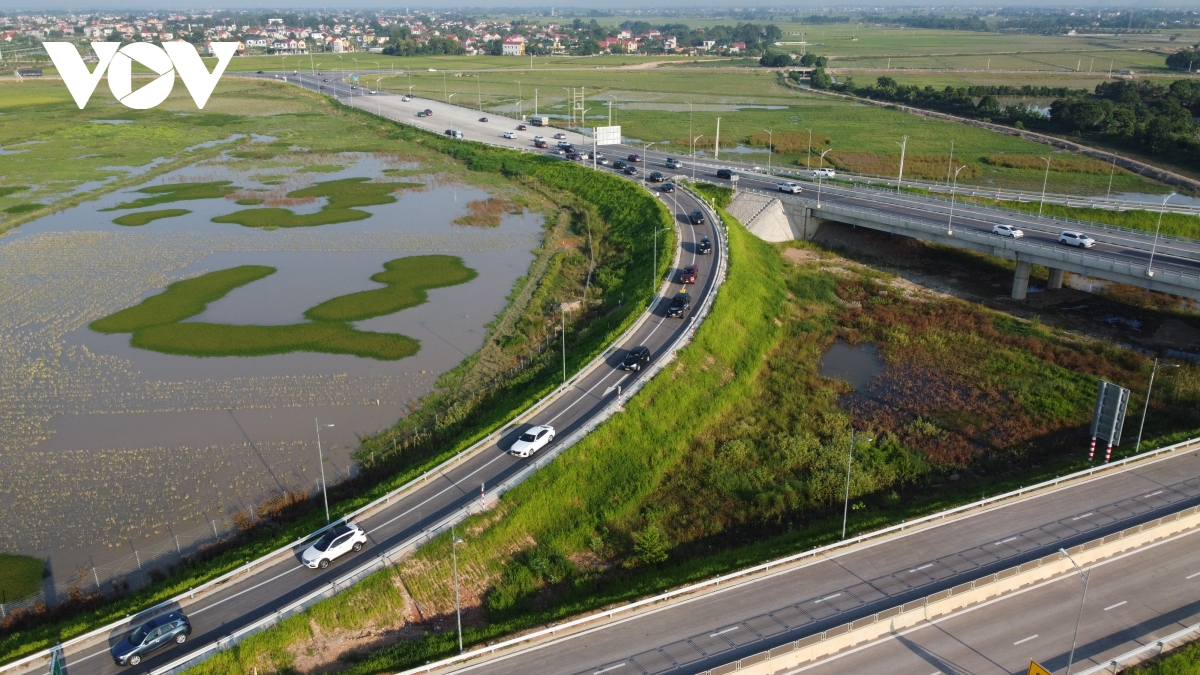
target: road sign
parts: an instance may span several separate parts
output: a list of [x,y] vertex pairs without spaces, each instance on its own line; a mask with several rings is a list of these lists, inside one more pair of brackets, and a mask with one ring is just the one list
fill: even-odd
[[1119,445],[1126,411],[1130,395],[1130,390],[1102,380],[1097,394],[1091,430],[1091,435],[1095,438],[1103,439],[1111,445]]
[[1052,675],[1051,672],[1039,664],[1032,660],[1031,660],[1027,675]]
[[51,651],[51,661],[49,665],[49,675],[64,675],[63,660],[63,655],[61,645],[56,645]]
[[595,144],[599,146],[608,145],[619,145],[621,142],[621,126],[617,125],[615,126],[597,127],[595,130]]

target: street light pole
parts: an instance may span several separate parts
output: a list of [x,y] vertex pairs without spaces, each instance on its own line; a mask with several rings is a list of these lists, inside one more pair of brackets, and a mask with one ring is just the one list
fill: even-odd
[[[643,158],[648,167],[649,164],[649,160],[647,152],[648,148],[658,143],[659,142],[643,142]],[[642,175],[643,188],[647,187],[646,186],[646,176],[647,172],[643,170]]]
[[1081,602],[1067,665],[1065,675],[1070,675],[1073,664],[1073,659],[1075,651],[1082,615],[1084,608],[1090,575],[1084,572],[1065,549],[1060,548],[1059,552],[1070,560],[1072,564],[1080,575],[1084,582]]
[[[849,451],[847,474],[845,494],[844,512],[842,538],[844,540],[846,535],[848,516],[848,505],[853,451],[856,439],[856,432],[852,427],[851,432],[851,439]],[[870,443],[875,439],[867,437],[863,439]]]
[[313,418],[316,426],[321,482],[322,491],[327,522],[327,525],[330,521],[330,516],[328,503],[326,483],[323,465],[323,454],[320,437],[320,428],[323,426],[327,428],[334,427],[334,424],[321,425],[317,418]]
[[1043,188],[1039,205],[1039,218],[1042,217],[1045,196],[1048,183],[1048,173],[1051,162],[1050,158],[1040,157],[1046,163]]
[[1177,194],[1173,192],[1166,197],[1165,197],[1160,208],[1160,213],[1156,227],[1156,231],[1151,253],[1149,260],[1147,271],[1147,277],[1153,277],[1153,260],[1155,256],[1157,244],[1161,227],[1161,223],[1165,210],[1165,206],[1168,200]]
[[895,143],[901,146],[901,155],[900,162],[897,185],[897,193],[899,194],[901,190],[901,186],[903,175],[904,164],[906,149],[906,145],[908,137],[909,136],[905,135],[902,143]]
[[771,173],[771,156],[773,152],[773,133],[769,130],[763,130],[768,134],[769,138],[768,145],[768,173]]
[[563,368],[562,379],[564,385],[567,379],[566,362],[566,344],[565,321],[566,304],[561,302],[560,308],[562,319],[562,370]]
[[954,210],[956,193],[957,179],[959,172],[966,168],[966,165],[961,165],[954,173],[952,192],[952,201],[950,209],[947,230],[948,237],[953,235],[952,225],[953,211]]
[[692,140],[692,169],[693,167],[692,177],[693,183],[696,178],[696,142],[703,136],[701,135],[695,136]]
[[806,168],[811,171],[811,153],[812,149],[811,145],[812,139],[812,131],[810,127],[808,130],[808,138],[807,159]]
[[[823,172],[818,175],[818,185],[817,206],[818,210],[820,207],[820,201],[821,191],[823,176]],[[830,152],[833,149],[828,149],[820,154],[820,160],[821,166],[823,169],[823,159],[826,153]]]
[[1110,169],[1110,179],[1108,183],[1108,188],[1106,194],[1106,199],[1111,198],[1111,190],[1114,176],[1115,172],[1115,161],[1117,157],[1117,153],[1113,153],[1112,161]]
[[1148,385],[1146,397],[1143,406],[1143,413],[1141,417],[1135,450],[1135,454],[1140,453],[1140,446],[1142,439],[1143,431],[1155,376],[1158,371],[1163,368],[1178,368],[1179,364],[1158,364],[1159,359],[1156,357],[1152,370]]
[[457,570],[456,549],[457,545],[464,542],[456,536],[453,524],[452,526],[452,556],[454,577],[455,589],[456,611],[458,634],[458,643],[460,654],[463,653],[463,647],[461,617],[461,610],[459,588],[459,582]]

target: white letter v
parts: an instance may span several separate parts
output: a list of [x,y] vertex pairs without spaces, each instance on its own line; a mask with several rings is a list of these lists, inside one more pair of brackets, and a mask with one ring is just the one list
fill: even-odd
[[237,42],[211,43],[212,49],[217,58],[213,71],[209,74],[195,48],[191,44],[184,42],[164,42],[162,45],[172,60],[174,66],[199,109],[203,109],[226,67],[236,51]]
[[118,42],[92,42],[92,47],[98,58],[98,62],[93,72],[89,73],[82,59],[72,43],[64,42],[44,42],[43,44],[80,110],[84,108],[102,76],[120,47]]

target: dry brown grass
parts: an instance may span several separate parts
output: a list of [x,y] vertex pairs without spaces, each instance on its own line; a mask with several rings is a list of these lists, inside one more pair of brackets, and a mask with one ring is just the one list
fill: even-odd
[[498,227],[504,214],[519,214],[522,210],[521,206],[510,200],[492,197],[485,200],[473,200],[467,203],[467,214],[453,220],[455,224],[478,227]]
[[[1050,170],[1058,172],[1083,173],[1097,175],[1107,175],[1114,169],[1109,162],[1093,159],[1052,157],[1050,163]],[[988,164],[1010,168],[1044,170],[1046,164],[1039,156],[997,154],[985,157],[983,161]],[[1116,166],[1115,173],[1130,173],[1124,169]]]
[[[715,138],[712,136],[704,136],[697,140],[695,147],[697,151],[713,151]],[[692,146],[690,138],[682,137],[671,140],[671,146],[682,148],[689,152]],[[738,140],[733,138],[723,138],[721,141],[721,148],[735,148],[738,144]]]
[[[826,155],[826,162],[832,164],[837,168],[852,172],[880,176],[896,176],[899,170],[900,154],[883,155],[861,152],[834,151]],[[947,176],[947,170],[950,165],[950,155],[923,155],[909,154],[905,156],[904,175],[910,178],[919,179],[944,180]],[[960,180],[977,176],[981,173],[976,165],[968,163],[959,175]],[[960,165],[956,159],[955,164]]]
[[[809,146],[809,134],[805,132],[781,132],[770,135],[764,133],[752,134],[749,138],[749,145],[757,147],[766,147],[771,144],[773,153],[777,154],[796,153],[806,152]],[[833,141],[830,137],[820,134],[812,134],[811,138],[812,148],[819,153]]]

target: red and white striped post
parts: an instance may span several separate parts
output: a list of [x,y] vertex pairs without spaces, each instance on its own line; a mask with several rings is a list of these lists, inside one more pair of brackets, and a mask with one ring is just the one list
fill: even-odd
[[1093,435],[1091,442],[1088,460],[1089,462],[1093,461],[1096,447],[1097,438]]
[[1113,445],[1110,441],[1107,447],[1105,459],[1105,464],[1110,462]]
[[484,487],[484,483],[481,482],[481,509],[486,507],[486,497]]

